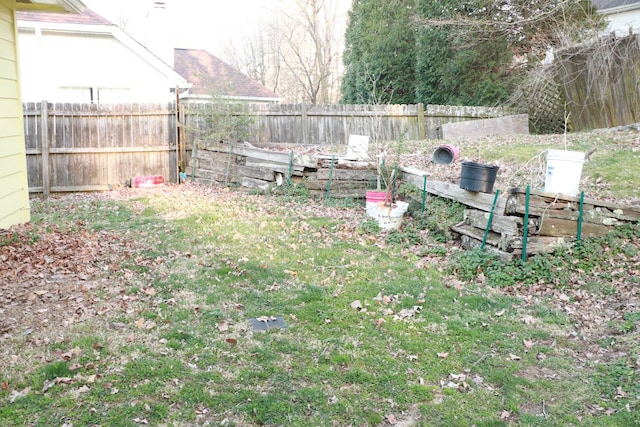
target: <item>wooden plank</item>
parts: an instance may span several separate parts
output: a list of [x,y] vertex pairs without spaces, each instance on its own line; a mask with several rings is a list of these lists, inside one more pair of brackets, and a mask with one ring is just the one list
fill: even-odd
[[[523,219],[519,217],[513,216],[497,215],[494,213],[491,226],[491,231],[501,234],[517,235],[522,233],[521,229],[523,225]],[[466,209],[464,212],[464,219],[465,223],[474,227],[485,230],[491,213],[477,210]]]
[[[466,205],[490,213],[495,195],[469,191],[461,189],[458,185],[447,182],[429,180],[427,183],[427,192],[434,195],[454,200]],[[419,176],[407,173],[402,173],[401,179],[412,184],[416,185],[419,189],[423,189],[424,180],[423,176]],[[505,214],[506,197],[499,197],[495,209],[495,213],[501,214]]]
[[[497,256],[501,261],[506,262],[510,262],[515,258],[515,254],[509,252],[503,251],[495,247],[485,245],[485,251],[490,254]],[[461,235],[461,244],[463,248],[469,250],[481,247],[482,243],[482,239],[479,239],[472,236]]]
[[[527,254],[533,254],[552,253],[558,249],[562,248],[566,248],[572,245],[575,239],[564,237],[548,237],[542,236],[540,237],[529,237],[527,241]],[[519,250],[521,254],[523,245],[521,238],[513,241],[510,246],[513,251]]]
[[[557,237],[566,236],[577,237],[577,221],[554,218],[541,218],[540,221],[538,234],[542,236],[546,236]],[[598,224],[583,222],[582,227],[582,237],[592,237],[603,236],[614,229],[615,227]]]
[[[89,154],[112,153],[137,153],[160,152],[167,152],[171,150],[168,146],[149,146],[145,147],[92,147],[52,148],[48,150],[48,154]],[[41,149],[28,149],[26,154],[33,155],[42,154]]]
[[[615,210],[611,210],[614,204],[606,203],[610,207],[603,206],[603,203],[589,199],[583,206],[583,221],[596,224],[613,225],[618,225],[626,221],[636,222],[640,217],[640,213],[633,207],[627,207],[619,205],[615,205]],[[577,220],[579,215],[579,201],[562,198],[557,199],[538,195],[531,195],[529,203],[529,215],[548,218],[556,218],[572,220]],[[519,192],[509,194],[506,203],[505,212],[510,215],[524,215],[526,208],[526,196]]]
[[247,177],[243,177],[240,182],[240,183],[243,187],[252,188],[263,190],[268,190],[272,184],[272,182],[266,181],[261,180]]
[[[515,238],[513,235],[500,234],[490,231],[487,236],[486,244],[507,252],[511,251],[511,245]],[[451,230],[461,235],[468,236],[481,241],[484,239],[484,229],[477,228],[466,224],[458,224],[451,227]]]
[[[538,197],[541,203],[545,203],[548,204],[553,202],[560,205],[560,209],[565,206],[572,207],[580,204],[580,197],[573,197],[568,195],[564,195],[539,191],[530,191],[530,195]],[[621,210],[623,215],[627,215],[636,218],[640,218],[640,207],[628,206],[590,198],[584,198],[583,203],[586,205],[590,205],[596,207],[603,207],[612,211]],[[516,188],[509,191],[510,195],[514,195],[517,194],[519,196],[517,200],[519,200],[526,195],[526,190]]]
[[[276,163],[284,164],[288,166],[290,162],[290,153],[286,153],[276,152],[255,147],[248,147],[241,144],[234,144],[231,150],[233,154],[244,156],[248,158]],[[316,169],[317,167],[317,160],[309,156],[302,156],[294,155],[293,160],[294,166]],[[217,152],[229,153],[229,144],[223,143],[219,144],[207,144],[206,150]]]
[[[246,158],[246,166],[250,166],[252,167],[270,169],[276,172],[282,173],[285,175],[287,175],[289,171],[289,166],[281,163],[275,163],[266,161],[262,161],[250,158]],[[292,176],[303,176],[304,167],[294,165],[292,168]]]
[[364,170],[336,169],[332,170],[323,168],[318,170],[315,175],[320,180],[328,180],[330,174],[331,175],[332,180],[341,180],[364,181],[370,182],[376,180],[377,175],[375,171]]
[[[363,182],[337,181],[331,183],[331,192],[335,191],[339,191],[348,190],[352,193],[357,193],[358,197],[362,198],[366,196],[366,191],[372,187],[368,184]],[[328,181],[310,178],[305,180],[305,186],[310,189],[326,190],[328,186]]]
[[239,175],[244,176],[251,178],[258,179],[265,181],[274,182],[275,180],[275,175],[274,171],[270,169],[258,168],[247,166],[241,165],[237,165],[237,170]]

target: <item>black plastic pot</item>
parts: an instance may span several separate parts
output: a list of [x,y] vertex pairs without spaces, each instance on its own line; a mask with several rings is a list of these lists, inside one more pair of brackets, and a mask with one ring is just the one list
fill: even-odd
[[499,166],[481,164],[472,162],[462,162],[462,168],[460,182],[460,188],[470,191],[488,193],[492,193]]

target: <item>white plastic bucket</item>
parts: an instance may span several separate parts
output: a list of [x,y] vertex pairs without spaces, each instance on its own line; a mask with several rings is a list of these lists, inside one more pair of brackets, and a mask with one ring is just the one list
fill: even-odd
[[579,188],[582,172],[583,165],[585,160],[585,153],[581,152],[562,150],[547,150],[547,163],[545,179],[545,192],[575,196],[579,193]]
[[389,230],[392,229],[399,229],[402,222],[402,217],[409,207],[407,202],[398,201],[395,203],[395,207],[387,207],[382,203],[379,204],[377,213],[378,215],[378,224],[381,229]]
[[366,190],[366,214],[372,218],[377,219],[378,217],[377,210],[378,212],[378,203],[385,201],[388,195],[387,191]]

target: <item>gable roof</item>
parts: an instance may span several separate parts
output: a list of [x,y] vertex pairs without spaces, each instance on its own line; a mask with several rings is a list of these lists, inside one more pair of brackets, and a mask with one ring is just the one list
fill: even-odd
[[83,12],[79,14],[70,14],[66,13],[19,11],[17,13],[18,20],[32,22],[64,24],[100,25],[114,25],[113,23],[87,8],[85,8]]
[[73,13],[79,13],[83,11],[86,6],[84,4],[81,0],[16,0],[16,10],[24,10],[43,11],[41,12],[49,11]]
[[640,0],[593,0],[593,4],[597,11],[606,11],[610,9],[628,10],[632,10],[640,8]]
[[251,100],[260,100],[279,101],[281,98],[271,90],[262,85],[257,81],[250,78],[232,66],[206,51],[201,49],[174,49],[174,69],[193,85],[189,93],[198,97],[208,97],[215,93],[223,96]]

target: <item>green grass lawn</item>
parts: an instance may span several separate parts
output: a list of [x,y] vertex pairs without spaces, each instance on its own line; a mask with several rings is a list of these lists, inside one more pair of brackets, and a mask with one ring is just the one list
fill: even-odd
[[[602,325],[616,330],[595,344],[578,326],[570,310],[559,309],[556,292],[526,294],[527,281],[553,286],[554,276],[567,278],[560,292],[571,302],[580,302],[570,290],[572,282],[589,280],[589,293],[609,297],[618,291],[605,285],[638,277],[637,252],[633,252],[639,229],[585,247],[585,256],[550,257],[531,265],[503,265],[479,252],[464,254],[422,217],[409,218],[401,232],[382,233],[364,216],[364,207],[328,207],[322,202],[183,186],[144,193],[136,199],[120,200],[87,196],[33,201],[32,242],[43,239],[55,229],[69,234],[86,233],[115,241],[113,248],[127,255],[97,262],[85,300],[92,300],[91,311],[80,321],[46,326],[27,335],[21,328],[9,332],[2,340],[0,379],[0,425],[135,426],[139,425],[320,426],[368,426],[633,425],[639,418],[640,381],[637,331],[640,309],[627,307],[627,318]],[[592,255],[607,246],[629,267],[622,278],[597,267]],[[282,318],[287,327],[253,331],[250,319]],[[0,242],[0,251],[17,243],[7,238]]]

